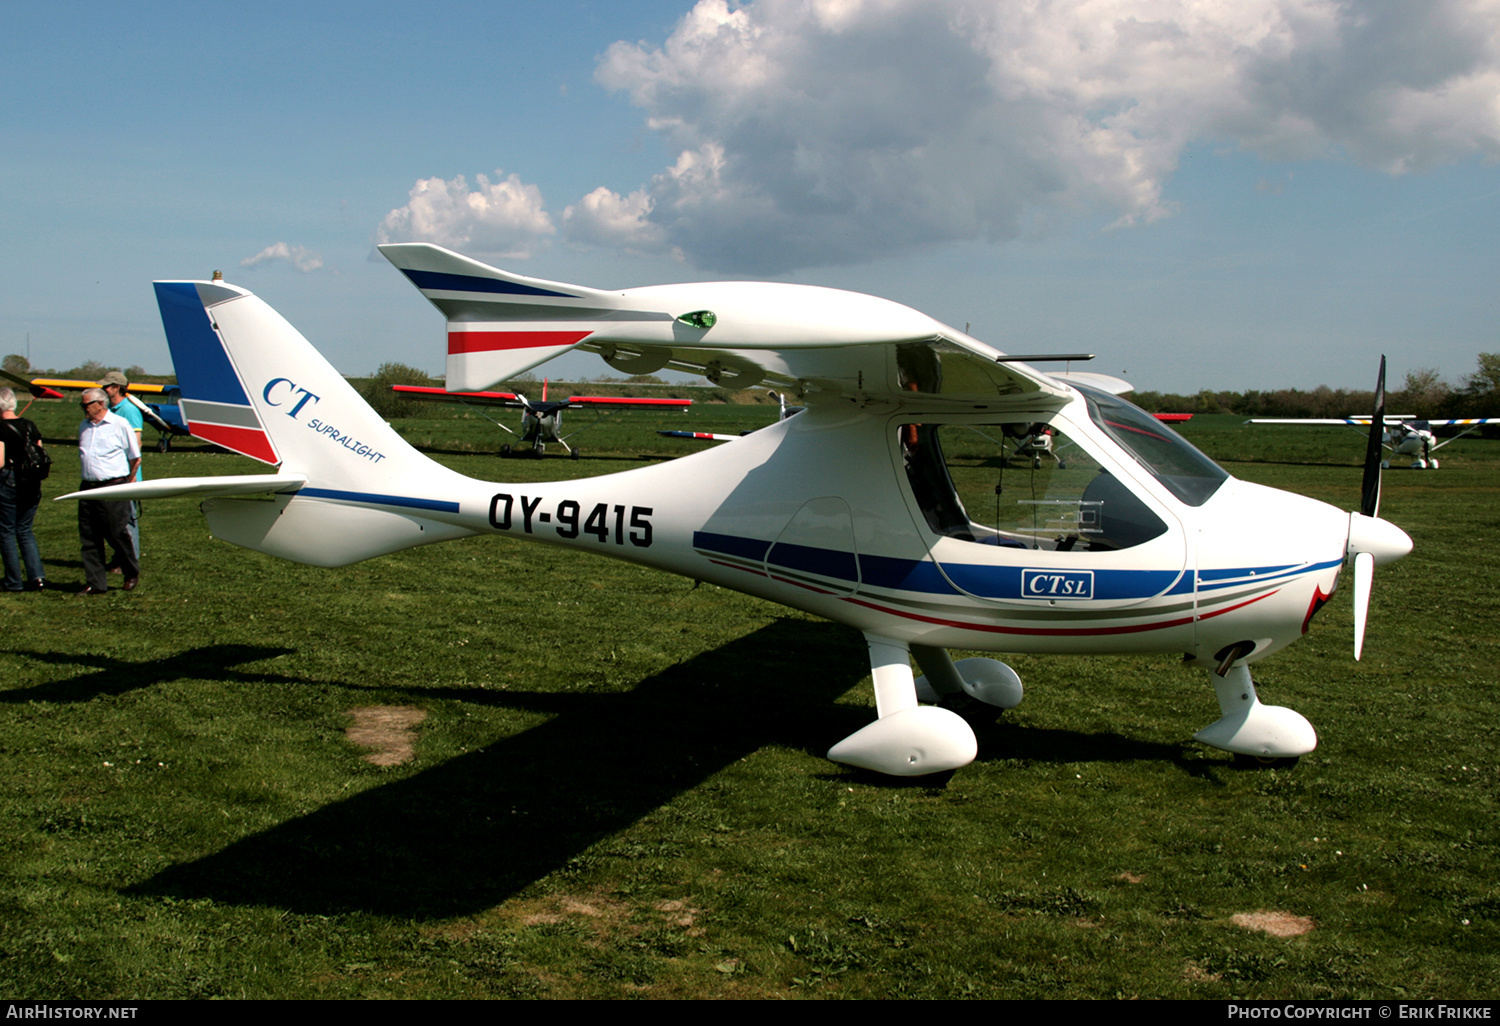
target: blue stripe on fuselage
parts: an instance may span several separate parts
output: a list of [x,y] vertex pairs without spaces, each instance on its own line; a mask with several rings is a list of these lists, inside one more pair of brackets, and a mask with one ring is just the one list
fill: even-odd
[[441,512],[456,513],[460,511],[460,503],[438,500],[432,500],[409,497],[310,487],[304,487],[294,494],[301,497],[317,497],[381,505],[433,510]]
[[1343,557],[1315,564],[1269,566],[1199,571],[1199,591],[1208,591],[1269,582],[1312,572],[1318,572],[1343,565]]
[[[693,534],[693,545],[697,549],[770,565],[881,589],[932,594],[955,594],[958,590],[981,598],[1022,599],[1022,572],[1027,567],[945,563],[941,568],[930,559],[918,560],[859,554],[857,568],[852,553],[798,545],[776,544],[740,537],[701,531]],[[1175,582],[1173,593],[1192,591],[1191,576],[1174,570],[1105,570],[1090,568],[1094,575],[1093,599],[1124,600],[1156,596]]]

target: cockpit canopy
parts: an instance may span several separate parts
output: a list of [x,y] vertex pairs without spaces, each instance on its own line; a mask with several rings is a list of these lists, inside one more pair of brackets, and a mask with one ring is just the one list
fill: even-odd
[[[994,420],[899,424],[899,443],[907,480],[928,527],[937,535],[994,546],[1064,552],[1098,552],[1133,548],[1163,535],[1169,526],[1112,468],[1120,464],[1101,457],[1101,441],[1094,433],[1072,426],[1062,414],[1034,422],[997,415]],[[1086,386],[1080,388],[1090,420],[1176,498],[1190,506],[1202,505],[1228,477],[1227,473],[1160,421],[1114,395]]]

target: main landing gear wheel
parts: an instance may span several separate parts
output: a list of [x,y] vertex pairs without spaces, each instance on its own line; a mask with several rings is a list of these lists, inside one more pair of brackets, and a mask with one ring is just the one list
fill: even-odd
[[905,642],[867,633],[876,701],[877,719],[832,747],[828,753],[829,760],[893,776],[912,777],[947,772],[971,763],[977,754],[977,740],[971,727],[956,713],[936,706],[919,704],[915,680],[910,663],[911,649]]

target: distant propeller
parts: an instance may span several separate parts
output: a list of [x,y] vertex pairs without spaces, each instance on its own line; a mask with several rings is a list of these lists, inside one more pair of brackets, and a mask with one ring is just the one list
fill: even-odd
[[1411,539],[1399,528],[1378,518],[1381,489],[1381,460],[1384,431],[1386,360],[1382,355],[1375,393],[1374,408],[1368,439],[1363,479],[1360,512],[1351,514],[1347,553],[1352,556],[1354,584],[1354,650],[1356,661],[1361,658],[1375,566],[1398,559],[1412,551]]

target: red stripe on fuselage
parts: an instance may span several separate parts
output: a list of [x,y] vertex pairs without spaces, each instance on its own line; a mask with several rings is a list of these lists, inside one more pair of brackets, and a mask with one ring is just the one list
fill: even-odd
[[571,346],[591,334],[591,330],[570,330],[566,331],[449,331],[448,336],[448,353],[453,354],[535,348]]
[[843,600],[878,611],[937,625],[989,633],[1025,635],[1071,637],[1117,635],[1165,629],[1217,617],[1249,605],[1278,593],[1274,591],[1213,612],[1145,624],[1103,628],[1021,628],[969,623],[926,616],[878,605],[854,597]]

